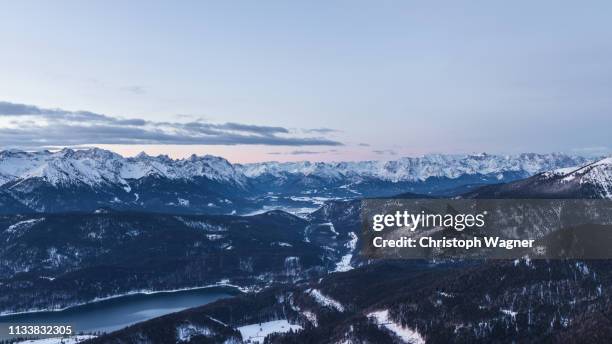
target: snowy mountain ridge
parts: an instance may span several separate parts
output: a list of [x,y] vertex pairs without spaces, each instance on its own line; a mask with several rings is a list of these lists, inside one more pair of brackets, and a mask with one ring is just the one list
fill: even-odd
[[248,177],[253,178],[265,175],[269,175],[280,178],[287,174],[293,174],[312,175],[329,179],[339,179],[344,177],[355,178],[362,177],[394,182],[404,181],[417,182],[433,177],[457,178],[463,175],[483,174],[484,175],[511,172],[522,173],[527,176],[546,171],[569,167],[580,166],[589,162],[588,158],[557,153],[547,154],[524,153],[516,155],[492,155],[488,154],[468,155],[451,155],[435,154],[418,157],[404,157],[396,160],[325,163],[319,162],[268,162],[239,165],[239,169]]
[[142,153],[135,157],[124,158],[120,155],[103,149],[94,148],[81,150],[65,149],[55,152],[46,151],[30,152],[10,150],[0,152],[0,185],[32,178],[39,178],[55,186],[80,183],[91,186],[110,184],[128,186],[128,180],[136,180],[148,176],[157,176],[172,179],[190,179],[196,177],[205,177],[212,180],[240,185],[244,185],[251,179],[266,176],[282,179],[290,175],[315,176],[325,180],[336,181],[346,179],[353,181],[366,178],[394,182],[407,181],[414,182],[423,181],[431,177],[457,178],[463,175],[481,174],[486,175],[513,172],[521,173],[527,176],[542,172],[586,164],[590,161],[583,157],[556,153],[550,154],[527,153],[515,155],[446,155],[438,154],[419,157],[408,157],[387,161],[369,161],[326,163],[322,162],[269,162],[246,164],[233,164],[222,158],[209,155],[203,156],[193,156],[183,159],[173,159],[163,155],[153,157]]
[[204,177],[217,181],[229,182],[241,185],[246,182],[244,175],[235,169],[233,165],[223,158],[208,155],[201,157],[193,155],[188,159],[173,160],[166,156],[153,157],[142,153],[132,158],[125,158],[118,154],[105,150],[94,148],[95,149],[78,150],[66,149],[56,152],[43,151],[39,152],[9,151],[0,151],[0,185],[15,181],[24,180],[32,178],[39,178],[55,186],[60,185],[67,185],[80,183],[91,186],[111,184],[128,185],[127,180],[135,180],[148,176],[158,176],[170,179],[189,179],[195,177]]
[[544,178],[553,179],[553,178],[558,179],[563,183],[577,183],[580,185],[590,185],[594,187],[599,197],[603,198],[612,199],[612,157],[608,157],[594,162],[585,166],[578,167],[557,169],[550,172],[544,173]]

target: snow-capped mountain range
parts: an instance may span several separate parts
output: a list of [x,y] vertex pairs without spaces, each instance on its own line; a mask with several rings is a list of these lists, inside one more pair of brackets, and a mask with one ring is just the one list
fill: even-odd
[[106,184],[128,185],[127,180],[135,180],[154,175],[170,179],[187,179],[204,176],[212,180],[244,184],[246,180],[243,174],[235,169],[233,165],[223,158],[208,155],[200,157],[194,155],[187,159],[173,160],[166,156],[152,157],[142,153],[133,158],[125,158],[118,154],[105,150],[95,148],[86,150],[78,150],[66,149],[56,152],[44,151],[40,152],[6,151],[0,152],[0,185],[13,181],[39,177],[54,186],[76,184],[80,183],[91,186]]
[[185,159],[173,159],[163,155],[155,157],[142,153],[135,157],[125,158],[118,154],[105,150],[95,148],[83,150],[64,149],[56,152],[44,151],[38,152],[0,151],[0,186],[13,181],[39,177],[54,186],[79,183],[91,186],[109,183],[127,185],[129,180],[134,180],[153,175],[171,179],[188,179],[196,177],[204,177],[217,181],[230,182],[240,185],[245,185],[248,179],[254,179],[266,175],[282,178],[288,175],[314,176],[329,180],[367,178],[393,182],[424,181],[430,178],[457,178],[464,175],[518,173],[528,176],[541,172],[562,168],[579,166],[588,162],[587,158],[562,154],[527,154],[498,156],[486,154],[474,155],[428,155],[420,157],[407,157],[389,161],[368,161],[331,163],[315,162],[267,162],[248,164],[232,164],[223,158],[207,155],[200,157],[194,155]]
[[239,167],[247,177],[254,178],[267,174],[277,177],[289,174],[313,175],[330,179],[339,179],[347,177],[356,177],[377,179],[391,182],[424,181],[430,178],[457,178],[464,175],[512,173],[520,173],[526,176],[559,168],[563,166],[579,166],[589,161],[584,157],[561,154],[540,154],[528,153],[516,155],[492,155],[483,153],[476,155],[451,155],[435,154],[418,157],[406,157],[395,160],[385,161],[367,161],[328,163],[316,162],[266,162],[243,165]]
[[0,205],[31,209],[35,211],[89,211],[104,207],[170,212],[215,213],[239,212],[247,207],[261,207],[263,203],[297,202],[294,206],[306,206],[310,198],[320,203],[323,198],[351,198],[365,196],[388,196],[408,192],[438,195],[458,194],[485,184],[508,182],[528,177],[538,173],[585,165],[592,162],[583,157],[561,154],[477,155],[428,155],[420,157],[409,157],[388,161],[372,161],[328,163],[316,162],[233,164],[222,158],[213,156],[193,156],[183,159],[172,159],[167,156],[149,156],[143,153],[127,158],[109,151],[95,148],[81,150],[65,149],[58,151],[25,152],[13,150],[0,152]]

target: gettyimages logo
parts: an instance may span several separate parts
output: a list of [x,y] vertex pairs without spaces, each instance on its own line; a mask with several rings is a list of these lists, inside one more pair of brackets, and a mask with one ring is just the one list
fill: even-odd
[[467,228],[483,228],[485,224],[485,219],[486,211],[476,214],[430,214],[423,211],[416,214],[405,211],[396,211],[395,214],[376,214],[372,216],[372,229],[375,231],[381,231],[388,227],[393,227],[398,228],[402,227],[414,231],[420,228],[443,227],[455,229],[457,231],[462,231]]
[[608,250],[612,243],[612,200],[522,200],[424,199],[411,200],[399,199],[373,199],[362,201],[362,253],[368,258],[428,258],[482,258],[505,259],[525,257],[553,259],[558,258],[612,258],[612,250]]

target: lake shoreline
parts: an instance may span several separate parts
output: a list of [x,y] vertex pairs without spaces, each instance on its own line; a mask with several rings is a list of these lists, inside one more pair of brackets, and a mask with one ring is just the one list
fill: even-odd
[[200,290],[217,288],[224,289],[230,289],[239,293],[257,292],[260,289],[253,287],[245,287],[223,282],[218,282],[218,283],[201,286],[164,290],[136,290],[125,293],[96,298],[86,302],[76,303],[72,305],[60,308],[36,309],[16,312],[4,311],[0,312],[0,320],[12,316],[32,314],[43,313],[49,313],[66,311],[71,309],[98,303],[106,301],[119,299],[125,297],[145,295],[165,294]]

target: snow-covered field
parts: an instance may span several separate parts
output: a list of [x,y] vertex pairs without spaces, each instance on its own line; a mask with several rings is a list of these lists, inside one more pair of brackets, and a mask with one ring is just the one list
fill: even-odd
[[291,331],[289,330],[298,331],[303,328],[299,325],[290,324],[287,320],[275,320],[258,324],[253,324],[242,326],[237,328],[241,334],[244,341],[254,343],[263,343],[265,337],[272,333],[283,333]]
[[368,314],[368,317],[374,319],[378,325],[383,327],[390,331],[398,337],[403,341],[407,343],[414,344],[425,344],[425,340],[418,332],[393,321],[389,316],[389,310],[382,310],[374,312]]
[[48,338],[33,340],[29,340],[18,342],[16,344],[75,344],[96,337],[91,335],[77,335],[79,336],[64,337],[66,338],[60,337]]

